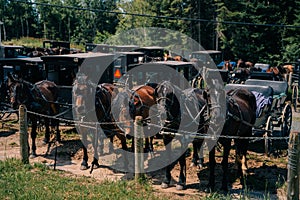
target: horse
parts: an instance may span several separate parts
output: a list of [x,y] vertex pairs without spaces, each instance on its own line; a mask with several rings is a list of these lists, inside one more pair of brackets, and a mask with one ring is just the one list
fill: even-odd
[[39,57],[44,56],[53,55],[53,52],[48,48],[34,47],[32,48],[26,48],[26,55],[29,57]]
[[[58,105],[55,103],[58,97],[58,89],[57,85],[53,82],[45,80],[38,82],[34,84],[21,79],[17,79],[8,72],[8,85],[10,96],[10,102],[13,109],[17,109],[21,105],[25,105],[28,110],[33,112],[40,113],[46,115],[58,115],[59,111]],[[31,120],[32,124],[31,137],[32,138],[31,157],[36,157],[36,141],[37,131],[36,133],[38,116],[29,113],[28,116]],[[49,120],[46,116],[44,119],[46,131],[45,134],[44,143],[48,143],[50,140],[50,135]],[[53,120],[53,124],[55,124],[56,130],[56,141],[61,141],[59,127],[59,120]]]
[[[78,78],[74,81],[73,90],[73,96],[75,104],[75,111],[76,115],[80,117],[83,122],[94,122],[92,118],[89,118],[89,114],[92,112],[96,113],[97,122],[99,122],[100,126],[104,133],[110,140],[110,152],[112,149],[113,137],[116,135],[121,141],[122,149],[127,150],[126,138],[122,131],[115,123],[115,121],[112,115],[111,108],[112,99],[113,99],[115,95],[116,89],[114,85],[109,83],[104,83],[97,85],[88,81],[87,76],[83,76]],[[83,127],[81,131],[82,135],[83,149],[83,154],[84,154],[80,169],[85,170],[89,168],[88,163],[88,157],[86,145],[87,143],[87,134],[89,130]],[[96,168],[100,167],[98,160],[98,154],[97,150],[98,142],[98,132],[94,136],[92,144],[94,149],[94,158],[92,162],[92,166]],[[87,98],[93,89],[95,91],[91,94],[95,94],[95,103],[94,105],[87,103],[88,99]]]
[[236,65],[237,69],[242,68],[246,68],[245,62],[241,59],[240,58],[237,62],[237,67]]
[[154,89],[157,84],[150,84],[134,86],[131,90],[126,86],[117,94],[112,103],[112,107],[113,113],[115,118],[124,123],[120,124],[120,127],[123,131],[128,139],[132,139],[132,145],[131,149],[134,153],[134,138],[132,134],[132,129],[134,120],[136,116],[142,116],[144,129],[143,131],[145,135],[145,145],[144,152],[148,152],[153,154],[153,141],[154,137],[153,132],[155,132],[155,128],[147,126],[147,123],[152,120],[152,124],[154,118],[150,115],[156,111],[151,110],[152,106],[156,104],[154,93]]
[[265,71],[268,73],[273,73],[274,77],[274,80],[281,81],[283,81],[284,77],[285,72],[286,74],[286,69],[284,69],[284,68],[280,66],[276,67],[277,66],[273,67],[272,66],[270,67]]
[[[226,118],[225,123],[221,132],[221,136],[218,141],[223,147],[222,170],[223,168],[222,190],[228,191],[228,186],[227,188],[228,181],[227,177],[228,173],[228,158],[231,146],[231,139],[225,136],[237,136],[241,138],[235,139],[236,153],[236,161],[238,170],[237,173],[241,178],[241,184],[244,185],[244,179],[247,174],[247,161],[246,156],[248,148],[249,140],[242,137],[252,137],[252,128],[255,122],[256,118],[256,101],[255,97],[252,92],[242,88],[237,89],[231,90],[226,93]],[[214,171],[216,163],[215,158],[215,145],[213,146],[209,146],[210,151],[209,152],[209,167],[210,171],[208,188],[210,191],[214,191],[215,185],[215,176]],[[208,98],[207,102],[209,102],[209,95],[206,95]]]
[[[198,127],[197,132],[199,134],[206,134],[208,130],[208,114],[209,116],[208,104],[209,104],[207,95],[208,95],[207,91],[203,89],[197,88],[191,88],[183,91],[184,94],[183,99],[183,104],[186,112],[183,113],[183,114],[185,118],[190,120],[192,123],[196,123]],[[203,139],[195,138],[192,142],[193,148],[192,161],[191,166],[198,166],[199,170],[203,167],[204,163],[203,154],[203,149],[200,148],[203,143]],[[191,106],[186,104],[192,104],[191,103],[195,105],[191,107],[189,107]]]
[[[178,99],[182,94],[182,92],[168,81],[163,81],[159,83],[155,89],[154,93],[158,107],[159,113],[161,118],[161,122],[163,122],[161,132],[176,132],[180,128],[181,116],[180,103],[180,99]],[[177,190],[181,190],[185,188],[186,180],[186,166],[185,153],[182,153],[178,159],[180,166],[180,171],[179,180],[176,187]],[[161,185],[162,189],[168,188],[171,180],[171,171],[176,163],[177,162],[173,162],[165,167],[165,172],[164,179]],[[174,138],[173,135],[163,134],[163,142],[166,147],[167,154],[171,152],[171,143]],[[181,145],[187,147],[187,144],[182,143]],[[168,158],[172,157],[169,154]]]
[[255,66],[254,65],[252,62],[248,61],[246,61],[245,64],[246,68],[251,69]]
[[[144,121],[148,120],[151,113],[150,109],[151,109],[152,106],[156,105],[156,99],[154,95],[154,89],[156,84],[154,85],[142,85],[134,87],[131,91],[130,101],[129,102],[130,116],[133,120],[137,116],[141,116]],[[148,129],[149,125],[148,127],[144,129],[145,138],[145,152],[148,152],[153,153],[153,143],[154,135],[151,134],[155,132],[155,128]],[[144,126],[148,125],[144,122]],[[129,130],[127,128],[127,135]],[[152,120],[153,118],[149,119]]]
[[166,55],[165,57],[164,55],[164,61],[179,61],[188,62],[188,60],[181,56],[179,55],[171,57],[173,56],[170,56]]

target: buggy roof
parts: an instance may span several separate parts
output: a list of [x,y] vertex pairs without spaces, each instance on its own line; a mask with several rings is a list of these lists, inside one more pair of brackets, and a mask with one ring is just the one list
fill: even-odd
[[193,54],[208,54],[221,53],[221,51],[213,50],[201,50],[199,51],[195,51],[191,53]]
[[44,61],[59,59],[61,59],[76,58],[81,59],[97,57],[109,57],[114,55],[112,54],[106,53],[94,52],[90,52],[88,53],[81,53],[73,54],[57,55],[43,56],[40,58]]
[[195,62],[191,62],[177,61],[159,61],[151,63],[152,64],[168,65],[171,66],[191,66],[191,65],[195,66],[196,64]]

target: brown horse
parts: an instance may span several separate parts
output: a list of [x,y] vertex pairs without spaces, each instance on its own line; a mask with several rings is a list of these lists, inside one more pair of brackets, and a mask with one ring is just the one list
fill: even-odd
[[28,57],[39,57],[44,56],[53,55],[53,51],[50,51],[52,50],[48,48],[36,47],[30,48],[26,47],[26,50],[25,50]]
[[[141,86],[136,86],[131,89],[125,87],[122,92],[119,92],[113,102],[112,108],[114,114],[120,121],[125,123],[121,127],[125,134],[127,138],[133,138],[133,122],[136,116],[141,116],[144,121],[143,125],[144,127],[143,131],[145,135],[145,147],[144,152],[148,152],[153,153],[153,140],[155,131],[156,131],[154,127],[147,126],[147,122],[151,120],[151,123],[153,123],[153,119],[151,115],[152,113],[152,106],[156,104],[156,100],[154,94],[154,85],[151,86],[147,85],[139,85]],[[132,151],[134,151],[134,147],[132,144]],[[157,132],[159,131],[157,128]]]
[[[136,116],[142,116],[143,120],[147,120],[148,119],[151,112],[150,111],[151,107],[156,104],[156,99],[154,95],[154,87],[152,87],[147,85],[143,85],[141,86],[137,86],[132,89],[132,94],[130,104],[129,103],[130,109],[130,114],[132,119],[135,119]],[[144,132],[146,140],[145,148],[145,152],[148,152],[152,153],[153,151],[153,140],[154,136],[153,133],[155,133],[159,131],[160,130],[155,130],[155,128],[149,128],[149,126],[144,128]],[[145,126],[148,124],[146,123],[143,125]],[[151,120],[153,120],[153,118],[149,119]]]
[[[38,82],[34,84],[28,82],[23,80],[16,79],[10,74],[8,74],[8,86],[10,93],[10,102],[13,108],[16,109],[21,105],[25,105],[28,110],[34,112],[46,115],[54,115],[58,114],[59,110],[57,104],[55,103],[58,97],[58,88],[55,83],[46,80]],[[28,114],[28,116],[31,120],[32,124],[31,136],[32,140],[32,151],[31,155],[32,157],[36,156],[36,142],[35,142],[37,134],[36,130],[37,128],[37,121],[39,117],[33,114]],[[46,130],[45,135],[44,142],[47,143],[50,141],[50,135],[49,120],[48,118],[44,118]],[[53,123],[56,127],[56,140],[60,141],[59,123],[58,120],[53,120]]]
[[[120,139],[123,150],[127,150],[126,138],[122,131],[115,123],[114,117],[112,115],[111,108],[112,100],[116,94],[116,89],[114,85],[107,83],[96,85],[92,83],[87,81],[87,76],[82,76],[77,78],[74,82],[73,91],[73,96],[75,104],[75,111],[77,118],[84,122],[98,122],[106,137],[110,138],[110,151],[112,150],[112,146],[113,138],[116,135]],[[80,133],[82,134],[83,150],[84,155],[81,165],[82,170],[88,169],[88,157],[86,145],[88,144],[87,139],[87,133],[92,132],[87,128],[82,127],[78,126],[81,128]],[[98,140],[102,141],[103,137],[98,137],[99,133],[94,132],[92,140],[93,140],[92,144],[94,149],[94,158],[92,162],[93,167],[97,168],[100,166],[98,162],[98,154],[97,150],[98,144]],[[89,103],[90,99],[89,99],[91,92],[95,100],[95,104]],[[93,118],[93,113],[96,113],[96,121]],[[125,157],[125,163],[128,161]]]

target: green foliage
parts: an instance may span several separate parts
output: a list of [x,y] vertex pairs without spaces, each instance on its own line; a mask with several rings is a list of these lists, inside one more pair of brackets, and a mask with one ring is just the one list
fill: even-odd
[[[252,1],[207,0],[203,1],[181,0],[163,0],[159,1],[131,0],[108,1],[102,0],[37,0],[33,2],[62,6],[62,7],[38,5],[32,4],[30,0],[18,1],[0,0],[0,20],[5,23],[2,26],[2,40],[6,41],[26,37],[43,38],[66,41],[82,45],[87,42],[101,43],[114,34],[130,29],[148,27],[157,27],[171,29],[185,34],[197,41],[206,49],[214,49],[223,50],[225,59],[237,60],[239,58],[253,62],[265,62],[273,65],[277,65],[287,62],[293,62],[299,57],[300,29],[300,0]],[[299,26],[295,28],[279,26],[282,25],[292,25]],[[160,39],[164,41],[171,39],[173,35]],[[151,40],[146,40],[143,46],[151,44]],[[112,13],[103,11],[125,12],[123,14]],[[129,38],[128,43],[134,40]],[[129,15],[125,13],[132,13],[135,15]],[[214,23],[215,20],[222,23]]]

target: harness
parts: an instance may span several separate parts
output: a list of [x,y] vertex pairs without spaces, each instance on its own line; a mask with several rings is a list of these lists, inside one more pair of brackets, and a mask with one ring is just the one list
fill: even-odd
[[[108,104],[110,106],[107,108],[105,108],[101,100],[100,101],[100,105],[102,110],[104,114],[104,120],[102,121],[110,121],[112,120],[111,111],[110,113],[111,107],[110,101]],[[97,86],[99,87],[98,88],[103,92],[103,94],[106,98],[106,100],[111,99],[111,94],[109,90],[101,84]],[[97,94],[99,94],[99,90],[96,94],[98,96]]]
[[252,127],[255,125],[253,124],[248,122],[243,119],[242,111],[241,111],[240,107],[236,101],[233,97],[236,93],[237,93],[238,89],[235,89],[235,90],[231,92],[231,93],[227,95],[226,100],[226,104],[227,106],[231,103],[233,106],[237,108],[239,115],[239,116],[236,115],[230,112],[228,108],[227,107],[226,117],[226,121],[229,120],[230,117],[236,121],[241,123],[242,124]]

